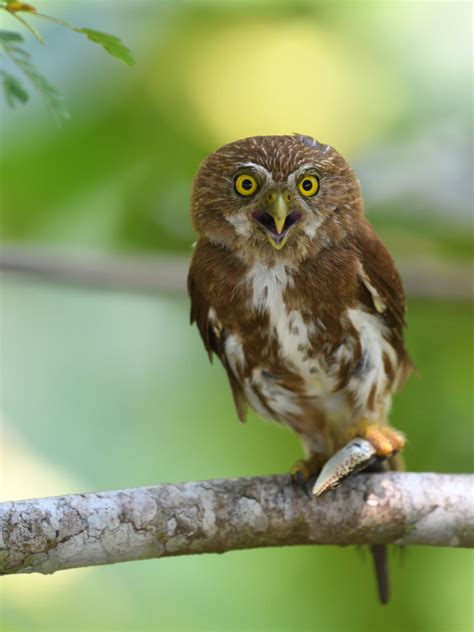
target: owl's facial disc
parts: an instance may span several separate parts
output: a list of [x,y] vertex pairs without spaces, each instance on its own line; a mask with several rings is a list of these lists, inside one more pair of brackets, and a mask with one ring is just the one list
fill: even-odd
[[263,210],[256,210],[252,212],[252,217],[263,229],[271,245],[277,250],[281,250],[287,241],[291,227],[300,221],[302,215],[297,211],[291,211],[289,205],[291,201],[291,194],[286,190],[282,191],[270,192],[266,195],[266,208]]

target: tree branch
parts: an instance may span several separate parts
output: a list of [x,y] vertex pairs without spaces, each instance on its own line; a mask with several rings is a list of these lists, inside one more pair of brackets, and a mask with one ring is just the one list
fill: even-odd
[[36,572],[49,573],[63,569],[175,555],[216,552],[259,547],[310,544],[331,544],[335,545],[391,543],[459,547],[474,547],[474,519],[473,490],[474,476],[403,473],[358,474],[345,481],[342,486],[318,499],[309,498],[285,475],[160,485],[152,487],[0,503],[0,574]]
[[185,292],[187,271],[189,267],[189,259],[181,256],[140,256],[108,255],[95,252],[82,251],[79,255],[71,252],[41,248],[27,248],[12,246],[2,246],[0,253],[0,271],[41,279],[52,282],[74,284],[103,289],[122,290],[142,292],[173,291]]
[[[0,252],[0,271],[19,274],[54,282],[83,285],[88,287],[145,292],[168,291],[184,291],[186,287],[186,277],[190,259],[185,257],[107,255],[82,251],[80,255],[58,250],[2,245]],[[470,266],[449,263],[445,261],[403,261],[397,261],[407,294],[412,296],[458,300],[474,300],[474,284]]]

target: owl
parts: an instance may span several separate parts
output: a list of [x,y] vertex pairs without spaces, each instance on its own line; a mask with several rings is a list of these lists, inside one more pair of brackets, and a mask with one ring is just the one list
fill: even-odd
[[[403,341],[405,302],[402,284],[392,259],[364,215],[360,185],[348,162],[333,148],[305,135],[256,136],[227,144],[205,159],[194,180],[190,217],[198,237],[187,281],[191,304],[191,321],[196,323],[209,356],[217,355],[227,373],[238,417],[244,422],[248,406],[264,418],[282,423],[299,434],[305,455],[292,470],[296,480],[307,480],[352,438],[363,438],[373,446],[376,456],[398,469],[405,436],[389,425],[388,418],[392,395],[402,386],[412,366]],[[380,597],[386,602],[386,591],[379,546],[375,557]]]

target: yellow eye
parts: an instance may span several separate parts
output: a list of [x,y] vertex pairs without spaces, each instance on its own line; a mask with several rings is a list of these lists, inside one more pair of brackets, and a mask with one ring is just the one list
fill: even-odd
[[298,186],[299,191],[303,196],[308,197],[314,196],[317,192],[319,188],[319,181],[317,177],[313,175],[306,175],[299,181]]
[[256,190],[258,185],[256,179],[252,175],[246,174],[241,174],[236,178],[235,183],[235,189],[240,195],[245,196],[249,196],[253,194]]

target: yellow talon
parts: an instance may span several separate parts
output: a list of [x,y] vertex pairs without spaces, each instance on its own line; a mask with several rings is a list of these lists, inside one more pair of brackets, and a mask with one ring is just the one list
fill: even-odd
[[350,426],[345,434],[344,441],[357,437],[363,438],[370,442],[374,447],[376,451],[376,455],[383,458],[388,458],[402,450],[406,442],[404,435],[400,432],[389,426],[368,420],[361,420]]
[[308,481],[311,477],[320,472],[324,464],[328,458],[326,455],[316,454],[305,460],[303,459],[297,461],[291,468],[290,472],[293,480],[298,483],[304,482]]

